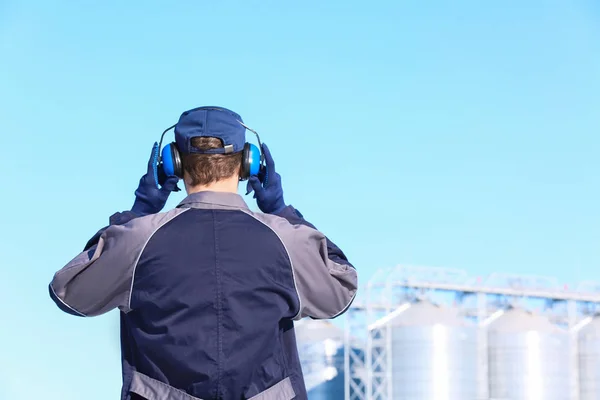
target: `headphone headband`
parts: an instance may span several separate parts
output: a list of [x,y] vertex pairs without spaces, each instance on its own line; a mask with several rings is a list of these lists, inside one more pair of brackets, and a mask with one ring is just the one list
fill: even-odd
[[264,156],[262,150],[262,145],[259,134],[254,130],[249,127],[242,122],[238,120],[238,121],[242,126],[256,135],[259,146],[260,156],[261,165],[262,164],[264,163]]
[[[247,142],[243,149],[243,153],[241,179],[246,179],[253,175],[256,175],[265,168],[265,160],[262,148],[262,143],[259,135],[256,131],[249,127],[239,120],[237,120],[244,128],[254,133],[257,138],[259,146],[257,147]],[[157,161],[158,165],[155,167],[162,167],[162,170],[169,175],[173,174],[183,178],[183,173],[180,153],[175,142],[171,143],[161,150],[164,137],[167,132],[177,126],[177,123],[168,128],[162,133],[159,145],[159,156]]]
[[[159,148],[158,146],[159,152],[160,155],[160,149],[162,148],[162,144],[165,134],[170,130],[172,129],[177,125],[175,124],[168,128],[162,133],[161,138],[159,142]],[[159,160],[160,162],[160,159]]]

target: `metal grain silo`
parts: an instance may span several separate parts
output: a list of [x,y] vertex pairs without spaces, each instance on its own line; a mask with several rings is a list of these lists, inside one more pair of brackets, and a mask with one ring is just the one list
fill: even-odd
[[549,322],[545,317],[533,314],[521,309],[511,308],[488,325],[488,344],[489,380],[490,398],[497,399],[524,400],[565,400],[570,398],[569,389],[569,338],[568,333]]
[[345,387],[344,376],[344,332],[329,321],[306,319],[296,323],[296,336],[300,359],[309,400],[327,400],[343,399]]
[[579,331],[578,342],[579,383],[580,393],[580,400],[595,400],[600,399],[600,316],[595,316],[592,320]]
[[457,309],[439,306],[423,301],[414,304],[388,322],[391,326],[392,378],[392,399],[403,400],[468,400],[477,398],[477,328],[459,315]]

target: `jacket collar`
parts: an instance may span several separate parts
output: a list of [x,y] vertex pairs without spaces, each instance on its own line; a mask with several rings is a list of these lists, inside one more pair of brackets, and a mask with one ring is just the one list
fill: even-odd
[[[249,209],[243,198],[238,193],[203,191],[190,194],[179,203],[178,208],[207,208],[206,206],[216,206],[216,208],[222,208]],[[212,208],[214,207],[207,207]]]

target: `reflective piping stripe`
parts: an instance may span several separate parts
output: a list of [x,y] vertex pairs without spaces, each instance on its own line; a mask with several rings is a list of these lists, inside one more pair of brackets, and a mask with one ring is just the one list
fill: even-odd
[[290,378],[288,377],[266,390],[248,399],[249,400],[292,400],[295,396],[295,392],[292,385]]
[[347,311],[349,309],[353,302],[356,296],[357,292],[357,290],[356,290],[346,306],[345,307],[345,308],[330,318],[331,319],[333,319],[341,315]]
[[203,400],[196,397],[194,397],[186,393],[163,382],[159,381],[141,373],[134,371],[129,391],[137,394],[148,400]]
[[68,312],[67,310],[71,310],[73,312],[70,314],[83,317],[87,317],[88,316],[80,312],[66,303],[66,302],[57,295],[51,283],[50,282],[49,287],[51,291],[51,297],[58,300],[61,304],[65,306],[66,310],[62,310]]

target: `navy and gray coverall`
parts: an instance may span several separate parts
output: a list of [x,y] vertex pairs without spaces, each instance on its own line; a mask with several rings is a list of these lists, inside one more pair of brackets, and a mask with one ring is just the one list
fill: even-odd
[[50,295],[62,311],[79,316],[98,316],[116,308],[120,310],[123,385],[121,399],[177,400],[222,399],[286,400],[307,398],[294,335],[293,321],[306,317],[317,319],[333,318],[345,312],[353,300],[357,290],[357,273],[342,251],[306,220],[290,205],[277,215],[253,213],[240,195],[232,193],[200,192],[189,195],[173,210],[136,218],[128,212],[114,214],[109,225],[88,242],[86,249],[56,273],[49,287]]

